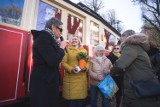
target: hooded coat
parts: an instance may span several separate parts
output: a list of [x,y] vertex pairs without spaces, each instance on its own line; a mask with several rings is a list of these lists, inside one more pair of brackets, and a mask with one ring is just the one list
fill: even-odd
[[123,85],[124,97],[124,106],[122,107],[158,107],[157,104],[156,99],[152,98],[141,98],[141,99],[137,97],[136,96],[131,86],[129,81],[132,80],[145,80],[150,78],[153,77],[152,69],[149,57],[146,52],[149,50],[148,36],[141,34],[139,34],[128,37],[124,42],[122,46],[121,56],[115,63],[111,71],[112,76],[113,75],[117,73],[121,73],[119,69],[123,69],[124,73]]
[[66,53],[62,61],[62,67],[64,68],[65,72],[65,74],[63,82],[63,97],[68,100],[85,99],[87,96],[87,73],[89,66],[89,60],[87,63],[87,67],[86,65],[87,70],[85,71],[79,71],[81,72],[77,73],[76,74],[71,72],[71,70],[76,66],[74,65],[78,65],[79,62],[78,61],[77,56],[79,52],[83,52],[87,53],[87,51],[83,48],[82,47],[80,48],[72,47],[74,46],[69,46],[68,49],[68,53]]
[[59,100],[59,85],[60,81],[59,64],[61,61],[65,53],[64,54],[64,50],[59,47],[56,41],[48,32],[44,30],[42,31],[38,31],[32,30],[33,38],[34,42],[33,43],[33,58],[34,62],[33,64],[33,68],[30,79],[30,97],[31,107],[60,107],[58,106]]

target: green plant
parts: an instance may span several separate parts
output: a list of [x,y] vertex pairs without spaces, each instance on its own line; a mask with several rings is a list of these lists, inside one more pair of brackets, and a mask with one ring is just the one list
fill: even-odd
[[79,52],[77,58],[78,56],[78,59],[79,61],[83,59],[83,61],[84,59],[87,63],[88,59],[87,53],[83,52]]

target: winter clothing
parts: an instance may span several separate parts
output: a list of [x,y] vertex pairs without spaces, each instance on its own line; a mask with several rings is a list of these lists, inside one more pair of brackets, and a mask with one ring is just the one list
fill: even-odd
[[62,65],[65,71],[65,74],[63,82],[63,97],[68,100],[70,100],[85,99],[87,96],[87,71],[89,67],[89,62],[87,62],[87,67],[86,65],[87,70],[85,71],[79,71],[81,72],[77,73],[76,74],[71,72],[71,70],[76,66],[74,65],[78,65],[79,62],[78,61],[77,56],[79,52],[83,52],[87,53],[87,52],[84,48],[80,47],[82,48],[78,48],[71,46],[69,46],[68,49],[68,53],[66,53],[66,54],[62,61]]
[[151,105],[155,107],[158,107],[156,100],[153,98],[137,98],[129,82],[131,80],[145,80],[150,78],[153,77],[152,69],[151,65],[150,60],[146,52],[147,51],[149,50],[148,36],[141,34],[136,34],[131,36],[126,39],[122,46],[121,56],[115,63],[111,71],[112,76],[113,75],[117,73],[122,73],[119,71],[120,69],[124,70],[124,78],[123,82],[124,86],[124,107],[150,107]]
[[[91,85],[90,88],[90,92],[91,98],[90,96],[91,102],[91,107],[97,107],[97,104],[98,94],[100,91],[98,87],[94,85]],[[109,107],[109,99],[106,98],[104,94],[100,93],[102,97],[102,107]]]
[[156,48],[153,47],[149,49],[151,50],[148,51],[148,54],[150,58],[152,65],[153,71],[158,77],[160,81],[160,50],[159,49],[155,47]]
[[[98,87],[97,86],[97,85],[101,80],[98,79],[98,75],[102,75],[104,79],[106,75],[110,72],[110,68],[112,67],[112,64],[110,60],[104,55],[100,57],[99,57],[95,55],[94,57],[90,60],[90,69],[89,67],[90,82],[91,86],[90,87],[91,105],[91,107],[97,107],[97,104],[98,92],[100,92],[102,97],[102,107],[108,107],[109,105],[109,99],[104,96],[103,93],[101,93]],[[95,54],[96,54],[99,49],[102,50],[104,49],[102,48],[98,48],[101,46],[97,46],[95,52]]]
[[61,61],[64,55],[65,54],[63,49],[60,48],[56,42],[56,41],[49,32],[45,31],[46,30],[38,31],[32,30],[31,33],[32,31],[34,41],[33,46],[33,58],[34,62],[33,64],[33,68],[30,79],[30,97],[31,107],[59,107],[59,85],[60,81],[59,64]]
[[[116,74],[118,75],[114,75],[112,76],[117,85],[119,89],[116,93],[116,104],[117,102],[116,107],[119,107],[121,102],[122,96],[122,90],[123,78],[123,74]],[[116,53],[112,51],[108,57],[107,55],[108,60],[109,58],[113,65],[115,62],[121,55],[119,52],[116,52]]]
[[108,60],[109,58],[113,65],[115,61],[120,57],[120,53],[119,53],[109,52],[111,53],[107,56]]
[[104,78],[106,74],[107,75],[110,71],[111,66],[112,68],[112,64],[110,60],[104,56],[102,58],[102,62],[99,62],[99,61],[96,57],[95,55],[90,61],[90,67],[89,72],[91,85],[95,85],[95,86],[101,81],[99,80],[98,79],[98,75],[104,75]]

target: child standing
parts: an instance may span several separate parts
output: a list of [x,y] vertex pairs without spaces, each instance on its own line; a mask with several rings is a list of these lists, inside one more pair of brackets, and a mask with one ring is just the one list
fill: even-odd
[[94,52],[94,56],[90,61],[89,76],[90,74],[91,82],[90,92],[91,100],[91,107],[97,107],[97,100],[98,92],[100,92],[101,93],[102,101],[102,107],[109,107],[109,99],[106,98],[100,91],[98,87],[97,86],[98,83],[103,80],[105,76],[109,73],[112,66],[112,64],[110,60],[105,56],[105,48],[103,46],[99,45],[97,45]]

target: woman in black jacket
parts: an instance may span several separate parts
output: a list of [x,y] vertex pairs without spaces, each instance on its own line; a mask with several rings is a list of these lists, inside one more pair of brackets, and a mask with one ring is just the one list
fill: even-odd
[[[123,76],[118,74],[113,76],[112,76],[116,83],[119,89],[116,94],[116,107],[119,107],[121,102],[122,94],[122,86]],[[121,53],[120,55],[120,46],[119,45],[115,45],[109,55],[110,56],[106,56],[108,57],[108,60],[109,58],[112,63],[113,64],[114,64],[116,60],[120,57]]]
[[66,45],[66,44],[63,40],[60,44],[57,39],[61,36],[62,31],[61,24],[62,26],[62,22],[55,18],[52,18],[46,23],[45,30],[39,31],[33,30],[31,31],[33,36],[34,41],[33,46],[33,58],[34,62],[30,80],[30,107],[59,107],[59,86],[60,80],[59,65],[65,53],[64,54],[64,49]]
[[155,40],[152,36],[149,36],[149,40],[150,50],[147,52],[150,58],[153,70],[154,74],[156,74],[158,77],[160,81],[160,51],[157,46],[157,44]]

